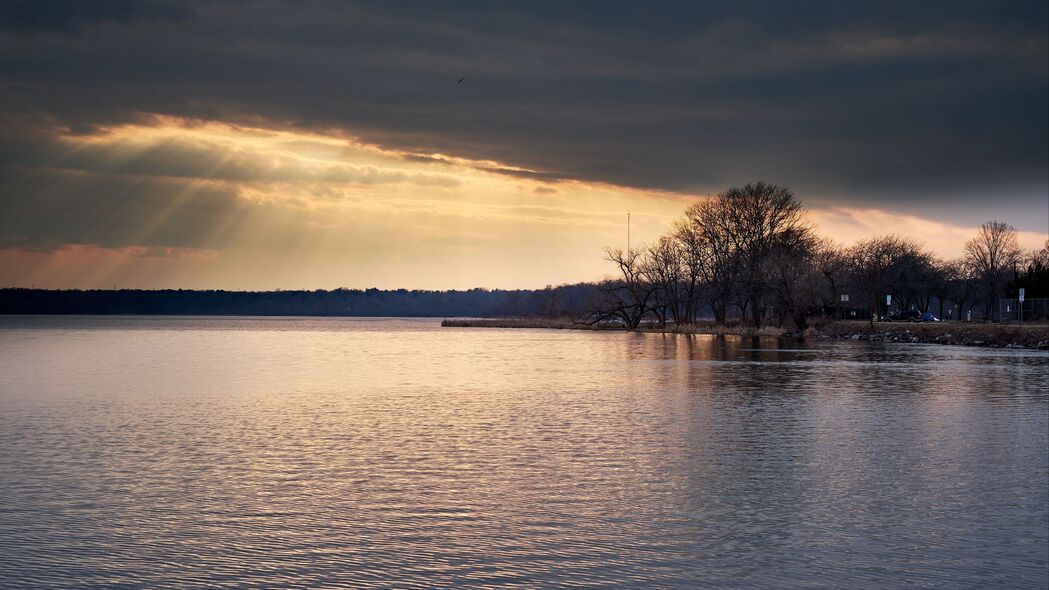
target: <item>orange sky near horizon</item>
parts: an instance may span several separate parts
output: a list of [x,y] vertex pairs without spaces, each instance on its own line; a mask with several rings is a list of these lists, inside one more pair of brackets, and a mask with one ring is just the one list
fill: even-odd
[[[119,211],[83,212],[85,223],[111,224],[113,243],[67,240],[46,244],[17,244],[0,249],[0,286],[63,288],[214,288],[238,290],[361,288],[524,288],[600,279],[613,271],[601,258],[604,247],[626,245],[626,213],[630,211],[633,244],[655,240],[692,200],[704,197],[578,181],[547,181],[541,174],[495,162],[385,150],[345,135],[146,116],[140,123],[104,128],[83,136],[51,130],[51,151],[37,173],[46,174],[55,216],[69,215],[77,195],[96,178],[120,178],[143,190],[163,190],[162,198],[136,203],[138,215],[122,217]],[[837,206],[826,196],[808,207],[820,233],[846,245],[874,235],[896,233],[918,239],[941,257],[956,257],[977,228],[875,209]],[[1041,248],[1047,235],[1023,230],[1018,236],[1024,249]],[[728,187],[709,187],[709,194]]]

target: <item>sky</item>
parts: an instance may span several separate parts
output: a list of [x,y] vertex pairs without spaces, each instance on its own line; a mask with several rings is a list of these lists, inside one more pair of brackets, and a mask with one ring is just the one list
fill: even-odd
[[163,0],[0,1],[0,286],[269,289],[366,288],[524,288],[600,279],[614,270],[602,260],[604,248],[626,246],[628,211],[632,244],[655,240],[691,202],[758,179],[788,186],[802,199],[820,232],[844,244],[892,232],[916,238],[941,257],[956,258],[981,222],[996,219],[1015,225],[1024,248],[1042,247],[1049,231],[1049,6],[1045,1],[813,2],[267,2]]

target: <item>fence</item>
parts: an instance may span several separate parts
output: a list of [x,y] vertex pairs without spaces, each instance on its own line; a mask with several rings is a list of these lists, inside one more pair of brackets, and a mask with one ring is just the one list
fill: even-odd
[[1049,321],[1049,299],[1041,298],[1034,299],[1030,298],[1026,298],[1022,303],[1017,299],[999,299],[999,316],[1002,322],[1010,323],[1019,322],[1036,322],[1043,323]]

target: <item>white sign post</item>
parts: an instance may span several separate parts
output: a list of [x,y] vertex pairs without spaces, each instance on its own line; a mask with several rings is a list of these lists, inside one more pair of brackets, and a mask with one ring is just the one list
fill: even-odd
[[1025,288],[1019,288],[1019,292],[1018,296],[1019,302],[1018,310],[1019,318],[1019,323],[1023,324],[1022,323],[1023,319],[1022,315],[1023,313],[1023,304],[1025,296]]

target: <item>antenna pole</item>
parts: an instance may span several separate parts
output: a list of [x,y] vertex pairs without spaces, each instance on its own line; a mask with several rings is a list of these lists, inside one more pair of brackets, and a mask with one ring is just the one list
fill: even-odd
[[627,216],[627,254],[629,257],[630,251],[630,214],[628,211]]

